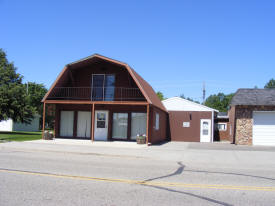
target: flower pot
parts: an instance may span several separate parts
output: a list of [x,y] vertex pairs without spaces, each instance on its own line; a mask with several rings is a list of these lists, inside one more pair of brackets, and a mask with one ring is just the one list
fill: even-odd
[[138,137],[136,140],[137,144],[146,144],[146,138],[144,137]]

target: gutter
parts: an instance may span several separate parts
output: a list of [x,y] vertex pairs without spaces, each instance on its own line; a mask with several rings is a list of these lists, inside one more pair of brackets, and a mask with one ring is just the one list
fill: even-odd
[[212,111],[212,130],[211,134],[212,138],[211,136],[211,142],[213,142],[214,138],[214,111]]

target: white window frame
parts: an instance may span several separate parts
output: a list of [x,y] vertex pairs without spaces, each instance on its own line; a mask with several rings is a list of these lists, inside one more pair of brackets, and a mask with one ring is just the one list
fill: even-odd
[[155,116],[155,130],[159,130],[159,113],[156,113]]
[[[227,129],[227,123],[218,123],[218,130],[221,131],[226,131]],[[220,125],[224,125],[224,129],[220,129],[219,126]]]

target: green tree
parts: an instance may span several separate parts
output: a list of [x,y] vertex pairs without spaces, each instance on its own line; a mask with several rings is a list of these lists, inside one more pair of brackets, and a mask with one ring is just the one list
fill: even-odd
[[159,98],[161,101],[164,100],[165,100],[165,98],[162,92],[159,91],[156,93]]
[[16,68],[13,63],[9,62],[6,57],[6,53],[0,48],[0,120],[6,120],[10,118],[14,120],[15,122],[30,123],[36,110],[30,105],[30,101],[28,97],[26,92],[25,87],[22,83],[23,76],[16,72]]
[[207,106],[211,108],[219,110],[221,112],[226,112],[228,110],[231,100],[234,95],[234,93],[233,93],[226,95],[223,93],[219,93],[216,95],[211,95],[206,99],[205,104]]
[[184,94],[181,94],[180,97],[187,100],[200,104],[200,102],[192,99],[193,98],[187,97],[186,98]]
[[42,115],[43,109],[43,104],[41,102],[42,98],[44,97],[47,92],[47,90],[43,84],[38,84],[34,82],[29,82],[25,84],[25,90],[26,88],[27,95],[29,99],[30,105],[35,108],[37,113],[41,115]]
[[[33,108],[35,108],[36,113],[40,115],[40,128],[42,128],[43,109],[43,105],[41,101],[44,96],[47,92],[47,90],[43,84],[38,84],[34,82],[29,82],[25,84],[25,90],[26,90],[29,103]],[[49,115],[47,115],[46,118],[46,122],[50,121],[51,120]]]
[[269,82],[268,81],[264,87],[265,88],[275,88],[275,81],[272,77],[271,81],[270,79]]

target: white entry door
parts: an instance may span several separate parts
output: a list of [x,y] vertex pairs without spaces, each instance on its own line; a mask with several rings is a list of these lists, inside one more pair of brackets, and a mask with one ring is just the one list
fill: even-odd
[[200,142],[211,142],[211,119],[201,119],[200,132]]
[[84,111],[80,111],[78,112],[77,123],[77,137],[83,137],[89,139],[90,139],[91,123],[91,112]]
[[105,141],[107,140],[108,130],[108,111],[95,111],[95,121],[94,125],[95,129],[94,134],[94,140],[98,140]]
[[73,135],[74,116],[74,111],[61,111],[60,118],[60,136],[63,137],[72,137]]

